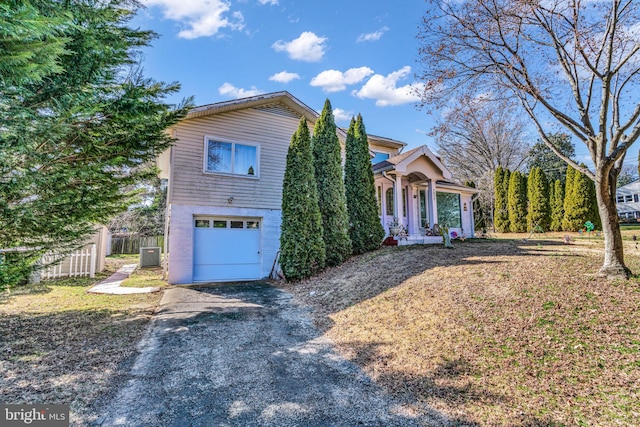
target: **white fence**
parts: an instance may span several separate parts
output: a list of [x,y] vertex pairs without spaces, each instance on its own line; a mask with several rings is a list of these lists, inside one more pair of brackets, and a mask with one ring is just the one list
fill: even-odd
[[[42,270],[41,275],[41,279],[53,279],[61,277],[77,277],[84,276],[95,277],[96,263],[96,245],[92,244],[76,251],[72,253],[57,264],[48,267]],[[59,259],[55,254],[47,254],[43,256],[42,262],[45,266]]]

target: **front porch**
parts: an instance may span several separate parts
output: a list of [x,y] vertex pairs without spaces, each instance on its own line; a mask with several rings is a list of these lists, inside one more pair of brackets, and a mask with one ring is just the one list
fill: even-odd
[[478,191],[474,189],[449,182],[451,174],[431,151],[425,146],[407,152],[390,158],[373,166],[376,188],[379,204],[379,217],[388,237],[396,235],[389,230],[395,226],[401,227],[402,233],[395,237],[399,245],[418,244],[437,244],[443,241],[438,229],[445,227],[455,236],[462,236],[469,238],[474,236],[472,201],[472,196]]

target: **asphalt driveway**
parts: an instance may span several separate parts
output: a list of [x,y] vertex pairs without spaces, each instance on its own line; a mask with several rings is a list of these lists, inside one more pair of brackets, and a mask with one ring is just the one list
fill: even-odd
[[104,426],[352,426],[400,426],[439,425],[447,423],[434,412],[430,417],[416,416],[382,391],[354,364],[340,357],[334,350],[330,342],[322,337],[312,323],[307,309],[298,305],[288,293],[265,284],[256,284],[200,289],[173,288],[166,291],[161,306],[140,346],[140,354],[129,375],[129,380],[105,409],[97,424]]

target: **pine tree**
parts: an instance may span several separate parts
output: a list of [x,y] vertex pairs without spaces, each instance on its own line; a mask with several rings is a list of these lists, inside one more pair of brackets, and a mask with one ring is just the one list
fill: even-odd
[[349,219],[346,204],[346,199],[341,162],[341,148],[337,135],[337,131],[330,102],[327,98],[323,109],[314,127],[314,132],[312,141],[315,175],[318,194],[318,202],[322,219],[322,223],[327,265],[332,266],[338,265],[345,261],[352,253],[352,245],[349,236]]
[[313,159],[311,148],[311,140],[306,120],[303,116],[300,121],[298,130],[292,137],[287,156],[282,197],[282,221],[280,241],[280,263],[286,280],[298,280],[309,277],[318,272],[325,266],[325,251],[320,211],[318,206],[317,187],[314,176]]
[[378,215],[378,208],[374,180],[369,152],[368,139],[362,118],[359,114],[356,121],[352,118],[348,131],[346,141],[345,180],[345,188],[348,214],[349,213],[350,237],[354,254],[364,253],[379,248],[384,236],[384,231]]
[[539,167],[535,167],[530,170],[527,183],[527,196],[528,200],[527,223],[528,230],[534,230],[537,226],[541,228],[545,231],[549,230],[550,221],[549,186],[545,175]]
[[562,222],[564,215],[564,187],[561,180],[559,179],[554,182],[553,189],[553,196],[551,199],[552,203],[551,210],[552,208],[550,231],[563,231]]
[[509,170],[498,167],[495,174],[494,181],[495,206],[494,209],[494,227],[499,232],[509,232],[508,193],[510,174]]
[[125,210],[136,201],[135,194],[126,190],[158,174],[150,165],[158,154],[170,146],[172,139],[165,129],[184,117],[190,106],[190,100],[176,108],[164,102],[165,98],[179,90],[179,84],[166,85],[143,77],[137,63],[137,50],[149,45],[156,34],[127,26],[141,5],[131,0],[116,0],[105,2],[86,0],[22,2],[11,0],[0,5],[0,108],[2,112],[0,137],[0,249],[20,247],[28,250],[13,253],[0,262],[0,288],[15,283],[17,277],[31,271],[43,252],[50,251],[63,255],[81,246],[94,231],[96,223],[107,223],[111,217]]
[[527,227],[527,199],[526,178],[520,171],[516,171],[510,174],[508,193],[509,230],[512,232],[525,232]]

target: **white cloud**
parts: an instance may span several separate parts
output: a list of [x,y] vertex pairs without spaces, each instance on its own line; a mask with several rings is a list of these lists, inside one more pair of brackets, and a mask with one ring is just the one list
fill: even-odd
[[398,105],[417,102],[421,99],[415,92],[424,88],[424,84],[420,83],[413,83],[398,87],[397,85],[399,81],[404,79],[411,73],[411,66],[406,66],[398,70],[393,72],[385,76],[378,74],[373,75],[361,89],[357,91],[353,90],[352,94],[360,98],[376,99],[376,106],[387,106]]
[[344,110],[339,108],[334,108],[336,109],[333,109],[334,120],[337,122],[349,122],[354,115],[354,113],[353,112]]
[[359,42],[375,41],[379,40],[383,35],[383,34],[390,29],[386,26],[384,26],[384,27],[377,31],[370,33],[363,34],[359,35],[356,41],[356,42],[361,43]]
[[233,98],[242,98],[254,96],[264,93],[264,91],[260,90],[253,86],[249,89],[238,88],[230,83],[226,82],[222,85],[218,89],[219,94]]
[[349,85],[355,84],[360,82],[370,75],[374,73],[372,69],[363,66],[358,68],[352,68],[344,72],[336,70],[327,70],[323,71],[313,78],[310,82],[311,86],[320,87],[326,92],[336,92],[344,90],[348,84]]
[[279,4],[278,0],[258,0],[258,2],[262,5],[277,5]]
[[186,28],[178,33],[179,38],[191,39],[216,35],[221,29],[228,28],[234,30],[242,30],[244,27],[244,18],[240,11],[232,12],[229,17],[230,7],[230,2],[223,0],[141,0],[147,6],[159,6],[163,11],[164,18],[179,22]]
[[298,38],[288,42],[280,40],[275,42],[272,46],[272,48],[279,52],[282,51],[286,51],[291,59],[304,61],[307,62],[317,62],[321,60],[324,55],[326,47],[325,44],[327,38],[318,36],[312,32],[303,32]]
[[277,73],[269,77],[269,81],[273,81],[287,84],[293,80],[302,78],[296,73],[291,73],[286,71],[282,71],[282,72]]

